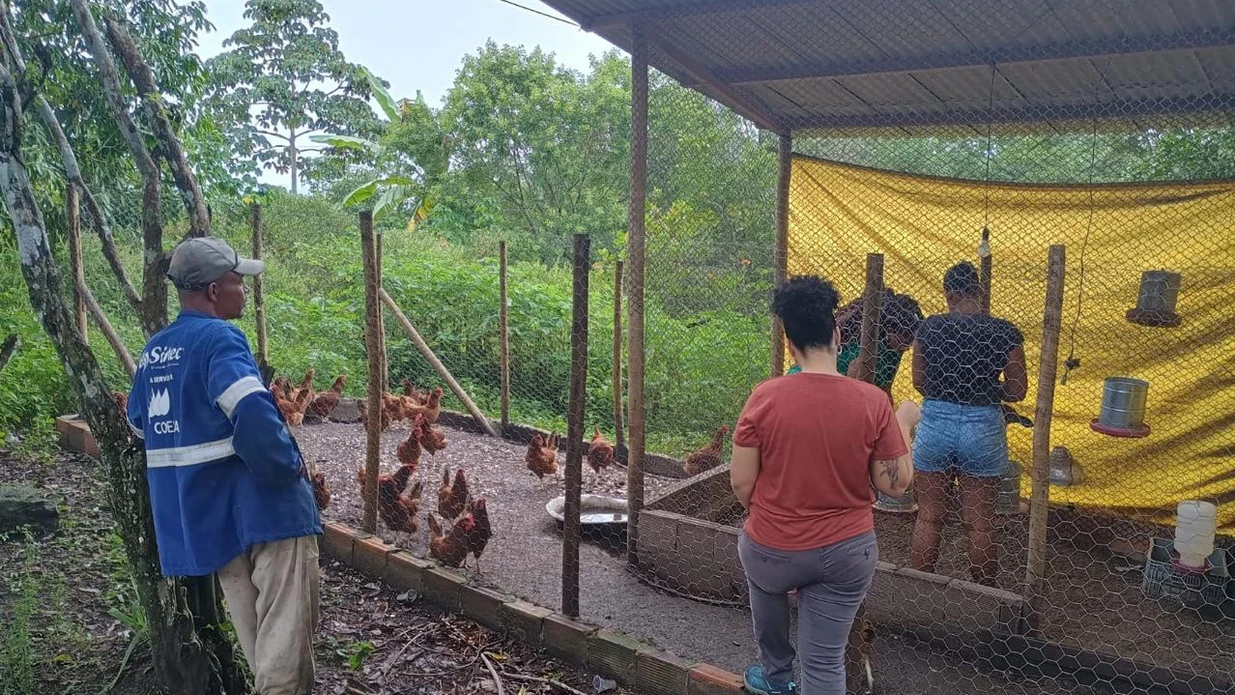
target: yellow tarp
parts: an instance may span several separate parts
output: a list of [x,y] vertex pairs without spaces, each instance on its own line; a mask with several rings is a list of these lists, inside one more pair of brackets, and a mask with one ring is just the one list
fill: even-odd
[[[1047,249],[1056,242],[1067,246],[1067,271],[1060,367],[1072,348],[1082,363],[1056,391],[1052,444],[1068,446],[1087,477],[1081,485],[1051,488],[1051,501],[1170,523],[1179,500],[1204,498],[1219,504],[1219,532],[1235,533],[1235,182],[1098,186],[1007,185],[912,176],[795,157],[791,181],[788,272],[819,273],[835,281],[845,300],[861,294],[866,253],[885,254],[885,283],[918,299],[927,315],[946,310],[941,287],[943,271],[961,259],[977,263],[977,247],[984,222],[990,227],[993,256],[992,313],[1014,321],[1025,333],[1031,392],[1019,409],[1032,418],[1042,335]],[[1098,415],[1106,376],[1132,376],[1150,381],[1146,419],[1153,432],[1144,440],[1114,438],[1090,431],[1089,422]],[[1177,310],[1183,324],[1175,328],[1146,328],[1125,320],[1125,312],[1136,305],[1142,270],[1167,269],[1183,275]],[[1008,429],[1012,458],[1029,468],[1031,431],[1014,426]],[[895,385],[897,399],[916,397],[906,364]],[[1021,480],[1028,495],[1029,476]]]

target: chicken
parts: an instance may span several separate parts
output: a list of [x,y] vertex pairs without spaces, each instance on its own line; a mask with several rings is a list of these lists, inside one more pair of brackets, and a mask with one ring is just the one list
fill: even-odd
[[467,503],[467,515],[473,517],[474,527],[467,537],[469,551],[476,559],[476,572],[480,574],[480,558],[489,540],[493,534],[487,510],[487,504],[485,499],[481,497]]
[[449,470],[443,470],[443,482],[438,494],[438,514],[448,520],[453,520],[459,517],[464,511],[466,503],[469,497],[469,490],[463,469],[458,469],[452,484]]
[[601,469],[610,466],[614,461],[614,447],[601,433],[598,427],[595,427],[593,439],[589,443],[587,455],[588,462],[595,472],[599,473]]
[[408,378],[402,378],[403,396],[410,399],[419,404],[424,404],[426,401],[426,396],[416,388]]
[[332,497],[331,491],[327,485],[324,474],[319,471],[312,474],[310,479],[316,504],[319,510],[325,510],[328,506]]
[[875,636],[874,625],[869,619],[864,605],[860,605],[849,635],[845,655],[846,693],[875,693],[874,685],[872,658],[874,653],[873,644]]
[[441,524],[434,516],[430,515],[428,521],[430,534],[429,547],[429,556],[447,566],[457,568],[461,566],[470,552],[468,538],[473,532],[475,525],[473,518],[469,515],[463,516],[454,522],[448,535],[443,535]]
[[[403,493],[406,488],[411,476],[414,471],[413,467],[404,465],[397,469],[393,475],[379,474],[378,479],[378,485],[379,505],[382,499],[391,499]],[[356,477],[362,496],[365,496],[367,489],[367,478],[365,465],[361,465],[357,469]]]
[[[384,431],[388,429],[393,422],[394,418],[390,410],[386,406],[384,401],[379,405],[380,423],[380,431]],[[363,426],[367,428],[368,412],[367,400],[365,405],[359,409],[360,420]]]
[[441,401],[443,394],[442,388],[438,385],[428,396],[425,403],[425,411],[423,412],[425,420],[429,425],[436,425],[440,416],[441,408]]
[[318,394],[313,398],[308,410],[308,413],[320,418],[326,418],[338,405],[340,401],[342,390],[346,382],[346,375],[339,375],[331,386],[329,390]]
[[289,425],[294,426],[299,426],[303,421],[305,413],[309,406],[313,397],[313,393],[311,389],[304,389],[297,392],[291,402],[291,412],[285,415]]
[[432,456],[447,446],[448,440],[441,428],[433,427],[425,420],[423,415],[419,414],[415,418],[412,430],[420,433],[420,441],[423,446],[424,450]]
[[429,425],[435,425],[440,415],[441,407],[442,389],[438,387],[431,391],[423,402],[411,396],[389,396],[396,402],[399,413],[396,419],[405,419],[412,421],[419,415],[424,417]]
[[687,475],[692,477],[701,473],[717,467],[722,463],[722,446],[729,429],[728,425],[723,425],[713,436],[709,445],[687,456],[684,463],[684,470]]
[[[379,493],[379,500],[378,513],[382,520],[389,529],[397,532],[414,533],[418,531],[418,516],[423,488],[423,482],[418,481],[407,495],[399,494],[388,496]],[[411,470],[406,466],[400,468],[396,475],[403,471]],[[393,486],[386,489],[388,493],[393,490]]]
[[419,464],[422,450],[421,439],[422,433],[417,429],[413,428],[406,439],[398,444],[396,451],[396,457],[403,465],[411,468],[413,472]]
[[122,413],[126,413],[127,411],[128,395],[119,391],[113,391],[112,394],[114,400]]
[[308,400],[311,401],[313,396],[312,386],[316,373],[315,369],[311,368],[306,371],[299,386],[294,389],[289,396],[290,399],[294,400],[304,392],[308,392]]
[[[541,480],[547,475],[558,475],[558,466],[556,452],[556,446],[546,446],[546,439],[539,434],[534,434],[525,455],[526,467]],[[550,434],[549,440],[554,441],[554,435]]]

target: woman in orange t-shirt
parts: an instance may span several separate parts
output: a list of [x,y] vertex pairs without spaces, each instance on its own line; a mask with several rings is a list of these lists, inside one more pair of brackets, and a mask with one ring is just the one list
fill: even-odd
[[835,317],[839,296],[831,284],[816,276],[797,276],[776,287],[772,308],[782,323],[793,356],[802,372],[765,381],[755,388],[743,410],[735,430],[731,472],[732,491],[749,514],[739,540],[739,555],[748,580],[753,623],[760,663],[745,670],[745,688],[760,695],[777,695],[797,690],[792,674],[795,652],[789,638],[789,591],[798,591],[798,655],[801,659],[802,689],[807,695],[842,695],[845,691],[844,650],[855,615],[872,581],[878,554],[873,521],[874,488],[894,498],[905,494],[914,474],[906,443],[917,416],[917,406],[907,401],[894,413],[884,390],[837,373],[838,334]]

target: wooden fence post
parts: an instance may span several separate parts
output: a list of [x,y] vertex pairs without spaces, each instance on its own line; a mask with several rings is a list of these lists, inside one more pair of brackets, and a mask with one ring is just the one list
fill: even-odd
[[989,314],[991,306],[992,262],[992,256],[989,243],[990,235],[988,227],[983,227],[981,234],[981,241],[979,247],[980,270],[979,275],[980,293],[980,304],[982,313]]
[[[776,243],[774,257],[775,261],[773,279],[774,286],[779,286],[787,277],[789,199],[792,164],[792,136],[783,133],[779,138],[778,159],[779,167],[777,187],[776,212]],[[774,377],[785,373],[785,337],[783,327],[779,318],[773,315],[771,333],[771,356],[770,375]]]
[[[387,393],[390,389],[386,332],[384,326],[384,315],[379,304],[378,317],[379,352],[381,360],[379,374],[381,378],[381,393]],[[374,263],[377,286],[380,290],[383,286],[383,256],[384,234],[377,232],[375,236],[375,254]]]
[[871,383],[875,383],[879,338],[881,305],[884,286],[884,258],[882,254],[872,253],[867,255],[865,285],[863,296],[858,378]]
[[623,355],[622,300],[624,262],[618,259],[615,264],[613,314],[613,359],[612,374],[614,437],[616,458],[621,461],[628,461],[628,453],[625,442],[624,431],[624,408],[622,370]]
[[1049,452],[1062,313],[1065,272],[1065,246],[1052,244],[1049,251],[1045,309],[1032,445],[1032,489],[1028,535],[1028,552],[1024,593],[1027,611],[1026,622],[1029,630],[1036,630],[1041,612],[1041,602],[1048,549],[1046,540],[1048,521],[1049,487]]
[[365,340],[368,366],[366,420],[366,447],[365,484],[363,492],[363,509],[362,530],[367,533],[376,533],[377,528],[378,480],[380,469],[381,421],[380,415],[383,392],[381,374],[381,347],[379,334],[380,318],[379,292],[372,213],[364,210],[359,217],[362,252],[365,296]]
[[[269,366],[268,338],[266,316],[264,302],[264,281],[262,275],[253,277],[253,291],[254,311],[257,335],[257,351],[259,364],[263,366]],[[260,203],[252,203],[251,208],[251,233],[252,253],[254,260],[261,260],[263,256],[263,241],[264,225],[262,208]]]
[[628,370],[629,444],[627,480],[628,523],[627,527],[628,563],[636,565],[638,541],[638,516],[644,501],[643,459],[645,451],[646,428],[644,398],[644,288],[646,233],[646,195],[648,152],[648,47],[646,31],[640,23],[631,24],[632,107],[630,177],[628,204],[628,260],[629,264],[628,291]]
[[500,301],[499,316],[500,345],[501,415],[501,424],[504,433],[510,422],[510,393],[509,326],[508,271],[508,255],[507,242],[503,239],[499,244],[499,297]]
[[70,182],[65,189],[67,229],[70,270],[73,282],[74,315],[76,325],[85,343],[89,344],[86,303],[81,290],[86,287],[82,254],[79,194],[75,186]]
[[588,359],[588,317],[590,258],[590,238],[584,234],[575,234],[574,239],[570,390],[569,394],[565,482],[565,499],[562,565],[562,613],[578,618],[580,610],[580,567],[579,550],[581,530],[580,515],[584,429]]

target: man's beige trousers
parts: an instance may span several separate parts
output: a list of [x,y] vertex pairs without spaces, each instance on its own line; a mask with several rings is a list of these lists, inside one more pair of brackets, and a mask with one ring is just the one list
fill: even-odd
[[317,624],[319,587],[318,542],[315,535],[256,545],[232,560],[218,574],[233,624],[253,675],[258,695],[309,695],[314,682],[313,635]]

